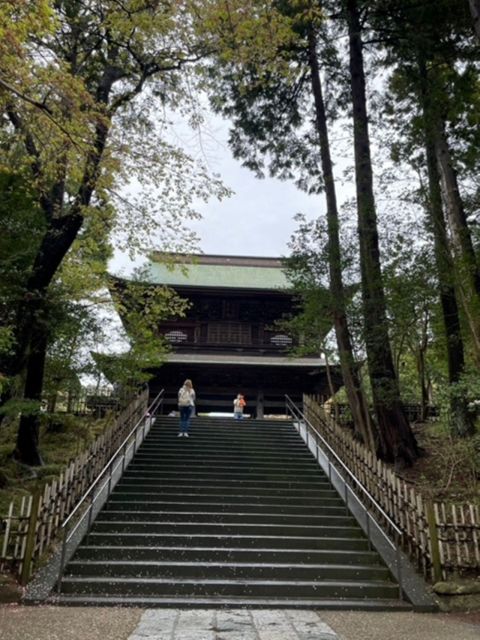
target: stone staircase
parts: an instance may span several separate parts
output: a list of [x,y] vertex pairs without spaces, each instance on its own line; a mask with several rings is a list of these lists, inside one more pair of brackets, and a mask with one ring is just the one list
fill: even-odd
[[193,418],[190,438],[177,438],[177,418],[159,417],[86,537],[67,566],[60,587],[59,602],[66,604],[105,604],[151,606],[196,606],[300,607],[365,609],[410,608],[398,598],[398,588],[377,553],[369,548],[368,542],[291,424],[283,421]]

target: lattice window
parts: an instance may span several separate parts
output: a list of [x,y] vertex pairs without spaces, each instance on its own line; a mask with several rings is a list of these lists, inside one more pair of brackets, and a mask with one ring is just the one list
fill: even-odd
[[187,341],[188,337],[188,336],[185,332],[178,330],[172,330],[165,334],[164,335],[165,339],[171,343],[175,343],[176,344],[181,343]]
[[209,323],[208,328],[208,342],[220,344],[239,344],[246,345],[251,344],[251,326],[240,323],[229,322],[231,323]]
[[287,335],[283,334],[278,334],[271,337],[269,341],[278,347],[283,347],[290,346],[292,343],[292,338]]

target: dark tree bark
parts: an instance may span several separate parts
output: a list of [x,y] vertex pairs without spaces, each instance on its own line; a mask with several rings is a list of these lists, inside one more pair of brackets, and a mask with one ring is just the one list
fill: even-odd
[[429,394],[429,389],[426,365],[426,355],[428,347],[428,337],[429,317],[428,310],[424,309],[423,314],[422,333],[420,342],[417,344],[415,353],[418,378],[421,393],[420,400],[420,421],[424,422],[428,416]]
[[[38,310],[45,306],[48,289],[59,267],[82,227],[84,210],[90,203],[97,185],[100,167],[113,115],[142,91],[146,81],[154,75],[179,72],[184,66],[196,62],[208,52],[205,43],[192,43],[177,52],[166,45],[165,51],[144,52],[141,41],[134,43],[133,33],[122,42],[117,42],[121,32],[114,33],[104,22],[103,12],[98,13],[87,3],[58,3],[60,29],[58,37],[49,41],[57,56],[66,63],[72,75],[83,79],[98,112],[96,119],[92,125],[95,129],[78,188],[71,196],[73,200],[67,213],[64,209],[64,192],[67,181],[67,158],[59,158],[60,175],[55,185],[38,191],[38,201],[45,218],[47,228],[33,266],[24,297],[19,306],[17,315],[16,350],[5,372],[11,378],[27,367],[26,398],[37,395],[39,372],[42,368],[48,341],[37,341],[42,329],[38,325]],[[11,104],[7,104],[7,114],[11,123],[22,138],[36,184],[49,185],[52,174],[42,166],[42,157],[28,128],[28,122],[23,122],[15,109],[16,92]],[[18,441],[17,454],[22,461],[33,460],[38,432],[32,418],[29,429],[23,428]],[[133,13],[151,11],[155,14],[162,10],[154,3],[138,3]],[[116,94],[112,95],[113,85],[122,80],[128,80]],[[119,11],[130,17],[130,10],[117,2]],[[73,190],[77,184],[76,180],[68,184]],[[65,104],[66,116],[70,105]]]
[[447,217],[449,229],[451,234],[458,293],[460,297],[472,338],[472,343],[477,364],[480,366],[480,272],[474,249],[471,235],[458,185],[457,175],[453,163],[445,132],[445,126],[438,116],[434,120],[433,141]]
[[386,305],[382,280],[370,149],[363,56],[358,0],[346,0],[345,4],[349,35],[349,65],[353,113],[358,225],[364,319],[364,331],[368,366],[379,436],[379,456],[386,461],[393,461],[398,465],[411,465],[419,455],[418,447],[402,406],[389,340],[386,317]]
[[42,397],[43,380],[48,339],[48,329],[45,323],[45,316],[36,322],[31,338],[30,351],[28,358],[24,394],[24,399],[36,402],[38,406],[36,410],[32,410],[22,413],[19,427],[14,455],[16,459],[25,464],[35,466],[43,464],[39,449],[40,411],[40,405]]
[[339,220],[335,185],[328,133],[328,128],[317,54],[317,43],[314,31],[309,31],[309,63],[311,75],[311,82],[316,114],[316,126],[319,138],[322,169],[327,207],[329,279],[332,305],[334,305],[333,314],[334,325],[343,379],[355,428],[368,448],[375,451],[376,447],[376,439],[357,371],[353,351],[351,337],[346,314],[346,305],[341,266],[341,252],[339,234]]
[[[63,193],[57,188],[52,189],[50,199],[43,198],[42,208],[46,219],[49,223],[36,256],[31,275],[27,283],[25,296],[20,305],[18,312],[16,356],[12,363],[13,376],[26,367],[26,379],[24,393],[24,400],[40,401],[43,384],[43,379],[48,342],[43,311],[48,306],[47,297],[48,289],[59,267],[75,240],[83,223],[81,212],[90,203],[94,190],[101,160],[108,135],[108,126],[103,121],[97,127],[95,144],[87,159],[83,178],[76,198],[69,214],[59,217],[52,217],[51,211],[61,212],[63,204]],[[42,464],[38,448],[40,419],[38,413],[21,415],[15,453],[15,457],[21,462],[30,465]]]
[[[448,375],[450,384],[455,384],[460,380],[465,368],[464,351],[457,298],[455,288],[454,264],[452,258],[443,209],[439,170],[436,157],[434,124],[436,119],[434,113],[436,109],[430,94],[427,67],[423,56],[419,55],[418,62],[420,85],[420,95],[423,117],[424,137],[428,176],[429,194],[427,211],[434,240],[434,252],[439,288],[439,292],[446,343]],[[459,435],[466,435],[471,433],[474,428],[473,422],[467,410],[466,400],[457,398],[451,400],[451,412],[455,432]]]
[[470,9],[474,25],[475,33],[478,40],[480,41],[480,0],[469,0]]

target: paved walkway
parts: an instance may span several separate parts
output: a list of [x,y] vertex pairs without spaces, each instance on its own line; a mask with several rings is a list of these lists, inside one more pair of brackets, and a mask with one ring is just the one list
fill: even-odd
[[379,613],[285,610],[200,610],[96,608],[43,606],[37,607],[8,606],[0,606],[0,640],[477,640],[480,636],[480,624],[469,621],[467,616],[460,618],[450,614]]

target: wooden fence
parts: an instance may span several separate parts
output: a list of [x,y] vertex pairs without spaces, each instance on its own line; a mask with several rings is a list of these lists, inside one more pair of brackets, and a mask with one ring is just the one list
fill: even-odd
[[[349,405],[346,403],[340,403],[336,402],[334,406],[332,402],[330,405],[332,415],[334,412],[333,407],[334,407],[339,424],[349,425],[353,425],[352,417]],[[421,420],[422,409],[421,405],[412,403],[408,404],[403,403],[403,407],[405,411],[407,419],[411,423],[417,422]],[[426,412],[427,420],[432,421],[437,420],[439,416],[439,411],[438,407],[429,404],[426,408]],[[322,406],[324,402],[330,400],[322,396],[317,396],[317,399]]]
[[306,417],[328,443],[343,462],[368,490],[385,511],[403,532],[403,547],[427,578],[435,580],[445,579],[454,574],[480,570],[480,511],[478,506],[470,503],[457,505],[433,501],[427,498],[401,478],[362,444],[353,438],[351,431],[336,423],[314,396],[304,396],[304,412]]
[[89,486],[93,482],[129,433],[135,424],[147,410],[149,393],[146,388],[133,398],[126,408],[121,411],[114,424],[96,439],[89,448],[72,461],[63,473],[30,495],[22,498],[19,504],[12,502],[4,522],[3,538],[0,542],[0,563],[2,567],[7,566],[17,574],[23,584],[27,582],[42,555],[55,539],[62,523],[75,507]]
[[116,391],[111,387],[100,387],[93,389],[88,389],[84,388],[74,391],[60,392],[42,397],[42,403],[48,413],[65,413],[82,416],[83,415],[92,415],[97,418],[102,418],[108,412],[120,410],[125,404],[128,399],[127,392],[121,389]]

